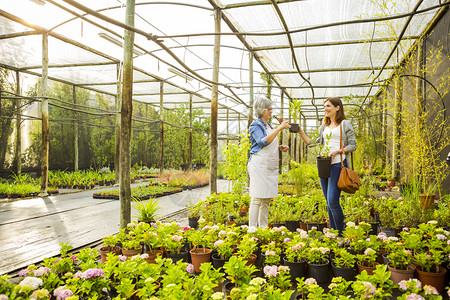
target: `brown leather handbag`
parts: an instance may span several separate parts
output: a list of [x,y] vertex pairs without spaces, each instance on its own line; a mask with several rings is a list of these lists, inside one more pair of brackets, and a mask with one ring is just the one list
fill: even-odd
[[[341,171],[337,186],[340,190],[345,192],[347,193],[354,194],[359,188],[361,184],[361,183],[360,179],[357,173],[350,168],[344,167],[342,155],[343,150],[342,129],[342,123],[341,121],[340,128],[340,147],[342,151],[340,154],[341,158]],[[351,154],[351,159],[352,165],[353,167],[353,157]]]

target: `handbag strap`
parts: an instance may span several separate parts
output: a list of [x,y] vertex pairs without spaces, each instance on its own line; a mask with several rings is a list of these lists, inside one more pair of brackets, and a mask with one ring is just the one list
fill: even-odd
[[343,146],[342,131],[342,122],[339,124],[340,128],[340,147],[341,151],[340,155],[341,161],[341,168],[344,168],[343,161],[342,152],[343,154]]
[[[341,151],[340,155],[341,159],[341,167],[344,168],[342,155],[343,151],[343,146],[342,129],[342,121],[339,126],[340,126],[340,147]],[[354,168],[353,167],[353,157],[352,153],[350,153],[351,163],[350,169]]]

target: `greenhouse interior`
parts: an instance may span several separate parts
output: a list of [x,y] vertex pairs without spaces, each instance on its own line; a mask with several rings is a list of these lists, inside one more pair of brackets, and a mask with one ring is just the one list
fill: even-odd
[[450,109],[450,0],[165,0],[16,0],[2,2],[0,9],[0,263],[0,300],[13,299],[251,299],[450,299]]

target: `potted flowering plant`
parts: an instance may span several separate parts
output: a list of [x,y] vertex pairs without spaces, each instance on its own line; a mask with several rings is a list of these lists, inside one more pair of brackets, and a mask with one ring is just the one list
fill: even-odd
[[368,249],[365,249],[364,254],[357,254],[357,258],[358,260],[357,264],[359,272],[360,274],[362,271],[366,271],[369,275],[372,275],[377,265],[378,265],[377,260],[377,253],[374,249],[370,248],[366,248]]
[[106,260],[106,258],[107,254],[111,252],[119,256],[121,249],[117,244],[119,241],[117,236],[113,235],[109,235],[102,239],[103,245],[102,243],[102,247],[98,250],[101,256],[101,260],[103,264]]
[[356,255],[349,252],[344,248],[337,248],[334,252],[334,256],[331,263],[332,270],[334,277],[341,277],[348,281],[351,281],[355,279],[356,273],[355,264],[356,266]]
[[328,272],[329,260],[330,248],[324,247],[319,243],[312,242],[310,245],[309,251],[307,253],[307,260],[308,272],[311,277],[315,279],[318,283],[322,283],[326,282],[328,277]]
[[248,285],[252,278],[252,274],[256,272],[257,268],[253,265],[248,265],[246,260],[240,256],[232,256],[224,265],[225,272],[227,275],[227,280],[228,278],[235,287],[240,287],[244,285]]
[[291,286],[291,282],[289,272],[289,267],[285,266],[267,265],[263,268],[264,273],[268,280],[268,283],[276,288],[280,289],[283,291],[285,291],[289,290]]
[[263,257],[264,257],[264,264],[267,265],[279,265],[280,263],[280,258],[281,248],[273,241],[268,244],[262,246],[261,248]]
[[109,289],[111,282],[110,280],[106,278],[103,270],[98,268],[92,268],[86,270],[83,272],[80,271],[74,274],[72,278],[67,279],[66,284],[67,289],[71,290],[74,295],[79,295],[91,299],[97,297],[97,299],[105,296],[102,291],[104,288]]
[[237,247],[237,253],[236,251],[237,256],[241,257],[246,260],[256,260],[256,254],[254,254],[254,253],[257,248],[257,243],[256,239],[251,237],[245,234]]

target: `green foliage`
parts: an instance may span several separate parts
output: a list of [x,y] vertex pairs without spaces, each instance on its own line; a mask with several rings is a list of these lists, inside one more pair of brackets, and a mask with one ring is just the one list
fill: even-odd
[[250,141],[247,134],[245,136],[240,134],[240,142],[237,144],[229,144],[223,148],[222,153],[225,158],[224,171],[226,178],[232,181],[232,186],[233,192],[240,195],[243,194],[243,191],[247,185],[247,166],[248,158],[247,156],[250,149]]
[[301,115],[301,110],[304,103],[304,101],[297,99],[293,99],[290,101],[289,110],[290,114],[294,122],[294,123],[298,123],[300,119]]
[[138,214],[134,216],[137,217],[139,221],[150,222],[154,222],[158,216],[157,212],[160,208],[159,204],[159,200],[153,199],[155,198],[151,198],[148,200],[139,200],[135,198],[134,197],[132,207],[136,210]]

